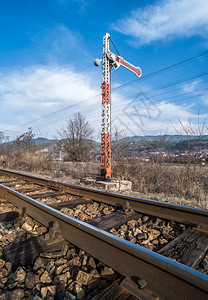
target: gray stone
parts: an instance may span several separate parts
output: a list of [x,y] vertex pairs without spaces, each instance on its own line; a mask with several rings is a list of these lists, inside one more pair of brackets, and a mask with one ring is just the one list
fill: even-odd
[[36,229],[36,230],[39,236],[40,235],[41,235],[47,232],[47,228],[45,227],[41,226]]
[[142,222],[142,218],[140,216],[137,220],[138,224],[142,225],[140,224],[144,223]]
[[75,284],[74,287],[74,293],[75,293],[78,300],[81,300],[85,298],[85,291],[79,284]]
[[108,267],[104,267],[104,268],[101,272],[101,274],[102,278],[108,280],[112,280],[114,276],[114,274],[115,274],[113,269]]
[[131,238],[130,241],[132,243],[136,243],[137,242],[136,238]]
[[131,227],[135,227],[137,223],[137,221],[135,220],[131,220],[127,222],[127,225]]
[[91,256],[88,262],[88,265],[94,269],[96,268],[96,264],[93,258]]
[[17,237],[25,237],[25,239],[27,234],[26,230],[22,229],[20,229],[17,233]]
[[97,270],[95,268],[91,273],[92,278],[89,281],[87,287],[89,289],[93,289],[97,288],[100,282],[101,276]]
[[25,291],[25,297],[28,299],[26,300],[31,299],[32,300],[33,299],[32,290],[25,290],[24,293]]
[[40,277],[45,271],[45,269],[43,268],[42,268],[38,269],[38,271],[36,272],[36,276],[37,275]]
[[85,255],[85,251],[81,250],[79,252],[79,256]]
[[89,256],[85,255],[84,254],[82,262],[82,266],[86,266],[87,265],[88,257]]
[[9,284],[8,283],[8,288],[11,290],[15,288],[18,284],[18,282],[13,282]]
[[55,261],[55,266],[58,266],[56,267],[63,265],[67,263],[67,259],[61,258],[60,259]]
[[133,231],[133,235],[135,236],[140,233],[142,233],[142,231],[140,229],[136,228],[134,228]]
[[36,281],[36,277],[33,273],[29,272],[30,273],[27,273],[25,280],[25,287],[28,289],[33,289],[34,285],[35,287]]
[[81,265],[80,258],[78,257],[77,257],[73,258],[73,259],[69,261],[69,265],[80,267]]
[[40,282],[45,283],[51,283],[52,281],[50,274],[46,271],[45,271],[40,278]]
[[119,228],[123,231],[126,231],[128,229],[127,225],[123,225]]
[[6,261],[5,266],[9,273],[11,272],[12,268],[12,263],[11,262],[7,262]]
[[71,250],[70,248],[67,252],[67,259],[71,259],[75,257],[75,250],[73,247]]
[[64,281],[65,285],[66,284],[68,279],[71,277],[71,273],[69,271],[65,273],[60,275],[57,275],[54,277],[53,284],[58,284],[62,281]]
[[0,270],[4,267],[5,263],[6,262],[2,259],[0,259]]
[[63,264],[63,265],[57,267],[55,271],[56,275],[57,275],[61,274],[63,270],[67,268],[68,265],[67,264]]
[[21,300],[24,296],[25,294],[23,289],[16,289],[11,292],[12,298],[13,299],[17,300]]
[[24,223],[22,226],[23,229],[27,231],[32,231],[32,226],[28,225],[30,224]]
[[0,299],[3,300],[12,300],[12,296],[11,292],[5,292],[7,293],[2,293],[4,294],[0,295],[1,298]]
[[4,278],[5,277],[9,274],[8,270],[6,268],[2,268],[0,271],[0,279]]
[[137,241],[138,240],[145,239],[147,238],[147,235],[144,233],[138,233],[136,236]]
[[147,222],[149,220],[149,216],[143,216],[142,219],[143,222]]
[[53,276],[55,272],[56,267],[54,266],[53,266],[50,271],[51,272],[49,272],[51,276]]
[[3,289],[6,282],[7,282],[8,278],[6,276],[5,278],[1,278],[0,281],[0,289]]
[[76,300],[77,299],[76,296],[73,295],[73,294],[68,291],[66,291],[65,294],[65,298],[71,300]]
[[166,239],[162,238],[160,240],[159,238],[159,243],[161,246],[165,246],[168,242]]
[[42,298],[37,294],[31,299],[36,300],[42,300]]
[[18,267],[14,274],[13,279],[14,281],[23,282],[25,281],[26,274],[25,270],[21,267]]
[[48,261],[47,259],[40,257],[38,257],[35,261],[34,265],[33,266],[34,271],[36,271],[40,268],[46,268]]
[[76,281],[82,285],[83,283],[83,285],[87,285],[90,281],[92,278],[92,274],[81,271],[79,271],[76,277]]
[[108,210],[108,207],[107,207],[103,209],[103,214],[107,215],[112,213],[111,212],[111,211]]
[[49,273],[50,271],[54,265],[54,260],[51,259],[47,264],[46,269]]
[[58,293],[65,290],[65,285],[66,285],[64,281],[63,280],[61,281],[60,282],[56,287],[56,292]]
[[56,291],[56,287],[54,284],[53,286],[49,286],[43,287],[41,289],[41,295],[43,299],[46,297],[48,292],[52,294],[53,295],[54,295]]
[[41,285],[40,283],[39,283],[35,285],[33,289],[33,295],[37,294],[39,291],[40,293]]
[[149,240],[153,240],[157,238],[159,238],[157,237],[161,234],[160,231],[153,229],[152,228],[150,232],[148,232],[149,237],[148,238]]

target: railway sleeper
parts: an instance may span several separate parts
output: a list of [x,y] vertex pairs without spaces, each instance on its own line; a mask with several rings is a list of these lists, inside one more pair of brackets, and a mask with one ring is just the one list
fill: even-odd
[[204,230],[202,230],[195,228],[188,227],[184,232],[169,243],[164,247],[158,251],[158,253],[175,260],[188,266],[196,269],[199,265],[199,264],[204,257],[208,250],[208,232]]
[[47,252],[51,252],[60,251],[65,243],[66,243],[62,236],[61,231],[57,222],[55,222],[49,227],[49,231],[43,235],[36,237],[34,236],[30,238],[23,241],[16,241],[3,248],[3,254],[7,261],[11,262],[13,270],[14,270],[21,265],[26,267],[32,264],[36,258],[41,254],[39,253]]
[[[205,230],[201,230],[197,229],[197,233],[195,229],[196,228],[189,228],[189,229],[185,231],[186,232],[182,234],[182,238],[179,235],[178,239],[179,243],[181,240],[181,249],[183,249],[184,253],[186,252],[185,249],[185,247],[182,241],[183,241],[184,238],[189,241],[192,249],[192,252],[195,253],[193,256],[198,256],[196,257],[203,256],[200,252],[206,252],[207,247],[202,247],[198,249],[198,246],[204,243],[207,245],[207,234]],[[196,279],[196,282],[200,283],[201,287],[201,290],[193,288],[193,292],[195,293],[195,296],[199,294],[197,293],[204,291],[205,289],[203,283],[208,280],[204,277],[203,278],[202,285],[198,279]],[[174,286],[175,282],[178,282],[182,288],[181,291],[182,292],[183,287],[182,282],[175,278],[174,278],[174,282],[172,285],[171,296],[172,298],[175,288],[174,290]],[[161,271],[161,275],[165,278],[169,276],[171,280],[171,276],[174,277],[175,272],[176,269],[172,268],[169,268],[173,270],[173,274],[168,273],[164,274]],[[157,284],[154,286],[153,282],[150,282],[150,288],[152,284],[153,286],[153,290],[160,290],[161,295],[163,294],[163,290],[161,290]],[[140,274],[143,274],[147,279],[147,276],[145,268],[138,269]],[[78,247],[80,244],[80,240],[77,240],[77,236],[75,235],[73,235],[75,245],[77,243]],[[1,195],[6,197],[10,191],[8,189],[5,193],[2,189],[1,193],[2,191]],[[93,250],[87,246],[85,244],[86,249],[93,252],[91,253],[97,255],[97,252],[96,254],[93,248]],[[102,252],[102,259],[104,259],[104,261],[109,259],[104,252],[103,254]],[[188,282],[190,291],[186,291],[191,295],[192,294],[191,289],[192,291],[192,285],[189,284],[189,281],[186,281]],[[126,286],[130,286],[132,285],[131,280],[129,284],[125,283],[129,280],[128,277],[124,283],[124,286],[126,284]],[[205,221],[207,220],[205,215],[204,212],[201,212],[197,211],[202,214],[203,214],[204,222],[203,224],[207,222]],[[112,265],[119,269],[120,267],[112,261]],[[145,279],[139,279],[140,281],[140,289],[142,286],[141,282],[145,282]],[[167,265],[169,264],[173,266],[175,264],[168,261],[167,260]],[[194,271],[192,275],[190,274],[189,276],[198,276]],[[50,211],[50,218],[55,212]],[[146,291],[149,286],[149,281],[148,284],[147,288],[145,286],[145,288],[143,292]],[[139,252],[143,253],[143,250],[142,250],[138,248],[138,254]],[[146,262],[142,261],[144,262],[140,261],[141,265],[146,264]],[[114,249],[116,254],[117,249],[117,245]],[[75,231],[78,231],[76,230],[75,229],[75,224],[71,226],[73,226]],[[171,242],[173,242],[172,245],[173,247],[171,248],[174,248],[174,241]],[[42,217],[42,222],[44,223],[45,221]],[[106,244],[106,247],[112,247],[108,244],[108,246]],[[165,260],[163,260],[162,265],[165,263]],[[66,233],[65,231],[65,235],[68,235],[67,231]],[[85,226],[82,224],[78,225],[81,226]],[[184,266],[184,270],[187,271],[186,269]],[[132,273],[133,268],[130,270]],[[157,282],[159,280],[156,280],[156,277],[154,277]],[[62,226],[63,230],[64,230],[63,224]],[[138,261],[138,267],[140,266]],[[202,293],[202,296],[204,296],[204,293]],[[162,266],[161,270],[164,269]],[[30,201],[32,200],[28,199],[30,203]],[[123,245],[122,247],[127,247]],[[152,261],[153,259],[154,255],[153,257],[152,255]],[[122,267],[121,269],[121,274],[122,272]],[[13,193],[14,197],[16,196]],[[135,263],[137,262],[135,259]],[[156,264],[157,264],[156,260],[155,263]],[[150,268],[149,264],[148,267],[149,268]],[[56,185],[59,186],[60,184]],[[159,281],[161,280],[162,276]],[[74,222],[72,221],[71,221],[72,223]],[[79,231],[80,229],[80,228],[78,229]],[[90,227],[89,230],[91,230]],[[108,237],[109,239],[111,238],[109,237]],[[194,251],[196,250],[197,248],[197,251]],[[149,253],[144,254],[145,255]],[[134,265],[133,263],[132,267]],[[179,270],[181,268],[180,266]],[[182,276],[186,277],[183,275],[182,275]],[[129,288],[130,287],[126,288],[129,289]],[[148,293],[147,291],[147,295],[148,295]],[[194,246],[191,245],[196,245]],[[101,250],[101,245],[100,248]],[[100,258],[100,253],[99,256]],[[158,259],[159,261],[159,256]],[[187,280],[186,278],[185,281]],[[185,296],[184,292],[183,293]]]

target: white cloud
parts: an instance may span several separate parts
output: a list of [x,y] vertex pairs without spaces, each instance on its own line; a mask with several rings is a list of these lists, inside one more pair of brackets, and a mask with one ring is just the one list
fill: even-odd
[[[190,111],[190,105],[177,105],[173,103],[168,103],[164,101],[154,104],[154,102],[148,99],[143,102],[141,96],[136,102],[132,99],[122,99],[119,94],[114,95],[114,104],[112,108],[112,114],[113,126],[117,126],[120,131],[124,132],[126,136],[152,134],[152,135],[169,133],[167,134],[176,134],[175,128],[179,131],[181,130],[179,120],[184,124],[190,119],[194,122],[198,123],[198,118],[203,119],[205,115],[201,114],[202,115],[195,114]],[[119,106],[115,104],[119,102]]]
[[[94,74],[88,72],[84,73],[79,73],[70,67],[52,67],[35,66],[5,74],[0,74],[0,97],[1,119],[0,131],[6,130],[5,134],[14,137],[26,131],[29,126],[33,128],[36,134],[51,138],[55,133],[57,128],[63,128],[66,124],[66,120],[75,113],[79,111],[85,115],[95,130],[95,139],[100,135],[101,127],[101,97],[100,80],[96,79]],[[166,104],[164,101],[156,104],[147,98],[142,101],[142,94],[138,96],[136,100],[125,93],[118,90],[112,94],[112,120],[116,120],[127,135],[157,134],[164,133],[173,129],[172,124],[177,128],[178,118],[183,121],[189,118],[197,119],[198,116],[190,112],[190,105],[176,105],[173,103]],[[16,126],[32,121],[24,126]],[[39,119],[37,118],[46,115],[46,117]],[[68,105],[69,108],[65,109]]]
[[80,74],[74,71],[70,68],[48,67],[39,67],[28,68],[19,72],[15,72],[6,76],[1,74],[0,79],[1,82],[0,87],[0,98],[1,104],[4,103],[7,105],[18,107],[25,108],[33,106],[41,109],[42,106],[58,105],[57,107],[62,104],[66,105],[72,102],[77,102],[93,96],[98,93],[98,89],[93,88],[93,84],[87,74]]
[[[100,94],[99,83],[95,84],[96,80],[93,76],[93,74],[75,72],[72,68],[32,66],[33,67],[15,71],[9,74],[0,74],[0,96],[1,118],[1,123],[10,124],[7,128],[10,129],[15,126],[34,120],[34,116],[40,117],[61,109],[71,105],[71,108],[62,111],[54,115],[50,118],[45,118],[41,120],[42,123],[55,120],[58,118],[64,122],[67,118],[78,110],[83,111],[88,109],[92,105],[97,105],[99,95],[96,99],[92,97]],[[41,125],[39,121],[31,123],[31,127]],[[22,126],[19,130],[23,130]],[[55,121],[53,125],[55,128]],[[87,101],[90,97],[91,99]]]
[[131,12],[130,16],[128,16],[120,20],[115,24],[113,26],[114,29],[126,35],[137,38],[137,42],[141,44],[147,44],[154,41],[161,40],[184,37],[184,36],[188,37],[196,35],[207,37],[208,29],[208,0],[169,0],[167,1],[160,1],[156,4],[147,6],[143,9],[137,9]]
[[200,80],[195,80],[190,84],[185,84],[182,86],[182,90],[187,93],[194,92],[196,91],[196,89],[200,83],[202,81]]
[[205,95],[201,97],[201,98],[205,105],[208,105],[208,95]]

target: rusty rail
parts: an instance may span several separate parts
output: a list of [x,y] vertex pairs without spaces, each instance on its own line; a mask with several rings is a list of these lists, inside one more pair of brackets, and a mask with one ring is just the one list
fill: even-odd
[[[134,294],[142,298],[153,299],[157,296],[161,299],[201,299],[199,300],[207,299],[208,287],[208,276],[179,263],[139,246],[117,237],[111,234],[64,214],[42,203],[0,184],[0,196],[4,198],[41,223],[47,226],[52,222],[58,222],[62,231],[64,238],[85,251],[99,260],[110,266],[123,275],[131,282],[135,283],[135,280],[142,279],[148,283],[142,290],[137,286],[134,290]],[[138,211],[154,215],[161,216],[168,219],[167,213],[171,215],[171,208],[174,212],[171,219],[176,219],[176,213],[178,209],[179,219],[189,223],[198,224],[197,220],[202,216],[202,222],[198,222],[202,226],[207,226],[207,211],[198,209],[193,209],[186,207],[175,205],[171,205],[150,200],[116,194],[84,187],[76,186],[42,178],[10,171],[0,170],[0,173],[9,175],[19,177],[30,182],[36,183],[77,195],[112,204],[121,204],[129,201],[131,206],[134,203]],[[147,209],[152,207],[151,214]],[[157,208],[155,213],[153,214],[153,208]],[[191,221],[187,218],[191,217]]]
[[138,212],[150,215],[191,225],[196,225],[208,229],[208,211],[206,210],[193,208],[185,206],[173,204],[147,199],[124,195],[105,191],[87,187],[65,183],[49,179],[47,179],[35,176],[12,171],[0,169],[0,173],[16,177],[35,183],[66,192],[74,195],[88,198],[99,202],[103,202],[107,204],[114,205],[123,205],[127,202],[129,202],[131,208]]
[[99,260],[110,266],[123,275],[128,278],[135,279],[143,279],[147,282],[147,286],[141,290],[137,287],[137,296],[146,295],[156,295],[162,299],[207,299],[208,287],[208,276],[179,263],[117,237],[113,235],[62,213],[50,207],[31,198],[13,190],[6,186],[0,185],[0,196],[3,197],[26,213],[46,226],[51,222],[58,222],[60,226],[64,238],[87,252]]

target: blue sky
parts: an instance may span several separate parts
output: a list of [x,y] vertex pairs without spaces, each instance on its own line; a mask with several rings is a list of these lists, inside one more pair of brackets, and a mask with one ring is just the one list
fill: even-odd
[[[93,64],[94,57],[102,58],[102,38],[105,33],[109,32],[113,41],[123,58],[142,69],[142,77],[137,79],[134,74],[121,67],[117,70],[112,72],[112,134],[114,127],[118,127],[125,135],[168,134],[175,134],[175,128],[180,131],[179,120],[185,125],[189,119],[193,123],[202,122],[208,113],[208,56],[208,0],[125,1],[67,0],[6,0],[1,0],[0,5],[0,105],[1,112],[0,129],[11,139],[24,132],[31,126],[36,135],[49,138],[53,137],[58,129],[65,127],[67,119],[80,110],[95,129],[94,138],[99,140],[101,116],[101,92],[100,88],[102,77],[101,67],[96,68]],[[148,77],[152,73],[198,55],[207,52],[200,57],[167,71]],[[112,52],[116,51],[110,42],[110,48]]]

